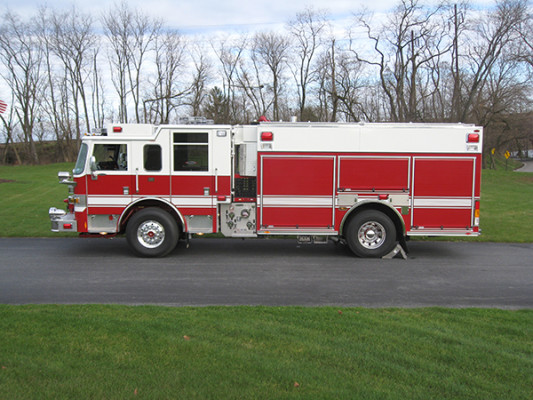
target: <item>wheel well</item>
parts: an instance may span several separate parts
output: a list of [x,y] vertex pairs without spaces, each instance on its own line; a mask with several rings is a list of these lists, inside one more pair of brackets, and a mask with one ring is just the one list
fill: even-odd
[[146,199],[133,204],[123,212],[120,222],[120,233],[124,233],[126,229],[128,223],[132,216],[137,212],[142,209],[152,207],[162,209],[169,213],[170,215],[174,217],[178,225],[180,236],[184,231],[183,219],[178,211],[170,204],[166,202],[160,200],[154,199]]
[[341,224],[341,233],[344,237],[344,228],[348,225],[349,221],[361,212],[368,210],[373,210],[381,212],[388,216],[394,224],[396,229],[397,240],[401,240],[405,235],[405,227],[403,219],[397,211],[391,207],[387,205],[377,202],[368,202],[357,206],[353,207],[345,216]]

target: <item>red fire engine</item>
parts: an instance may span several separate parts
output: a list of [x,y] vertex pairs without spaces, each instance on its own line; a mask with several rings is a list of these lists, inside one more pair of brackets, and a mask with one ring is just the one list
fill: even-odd
[[78,232],[83,236],[125,234],[132,251],[141,256],[164,256],[174,249],[179,239],[189,239],[191,235],[219,232],[228,237],[250,238],[268,235],[294,235],[302,242],[325,242],[329,239],[345,242],[356,255],[364,257],[382,257],[400,252],[406,238],[412,236],[479,236],[479,209],[482,143],[482,128],[463,124],[285,123],[262,122],[255,125],[236,126],[199,124],[165,125],[112,124],[100,135],[84,136],[73,174],[60,172],[58,179],[69,187],[67,211],[51,208],[49,213],[53,232]]

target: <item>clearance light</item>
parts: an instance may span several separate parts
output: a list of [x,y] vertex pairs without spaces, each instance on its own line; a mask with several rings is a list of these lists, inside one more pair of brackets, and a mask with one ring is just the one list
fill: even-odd
[[113,132],[116,133],[121,133],[122,131],[122,127],[118,126],[114,126],[113,128]]
[[389,196],[388,194],[380,194],[379,196],[378,194],[378,199],[381,200],[386,200],[390,197]]
[[220,195],[221,196],[217,196],[217,200],[221,202],[226,201],[226,196]]
[[261,141],[273,141],[273,133],[271,132],[262,132],[261,135]]
[[468,134],[467,139],[467,143],[479,143],[480,141],[480,137],[479,133],[470,133],[472,134]]
[[67,223],[63,224],[63,229],[72,229],[72,224],[70,223]]

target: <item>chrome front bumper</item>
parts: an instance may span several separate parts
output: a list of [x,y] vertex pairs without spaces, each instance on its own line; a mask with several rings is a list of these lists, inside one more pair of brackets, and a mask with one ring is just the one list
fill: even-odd
[[61,210],[54,207],[49,208],[49,215],[51,223],[51,232],[77,232],[77,223],[75,219],[75,215],[72,213],[68,213],[64,210]]

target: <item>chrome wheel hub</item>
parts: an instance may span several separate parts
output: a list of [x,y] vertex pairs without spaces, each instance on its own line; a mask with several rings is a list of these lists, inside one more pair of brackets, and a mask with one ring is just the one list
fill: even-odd
[[165,235],[165,230],[162,224],[157,221],[152,220],[148,220],[140,224],[137,230],[137,239],[141,245],[147,248],[155,248],[159,246],[164,241]]
[[386,231],[384,227],[379,223],[375,221],[369,221],[360,226],[358,233],[358,239],[360,244],[364,247],[368,249],[375,249],[380,247],[384,242],[386,238]]

